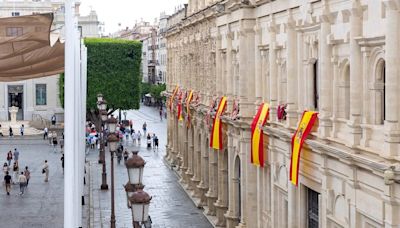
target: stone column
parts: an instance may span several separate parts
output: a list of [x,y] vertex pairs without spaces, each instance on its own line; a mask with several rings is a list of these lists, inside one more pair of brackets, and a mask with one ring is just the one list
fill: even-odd
[[399,106],[398,101],[400,93],[399,94],[400,66],[398,60],[399,60],[400,44],[400,33],[399,29],[400,21],[399,8],[398,1],[388,0],[385,1],[386,9],[386,36],[385,40],[386,44],[385,51],[386,68],[385,77],[385,90],[386,88],[385,101],[385,140],[384,149],[381,155],[385,157],[397,156],[400,155],[399,148],[400,137],[399,120]]
[[200,182],[200,177],[201,175],[199,171],[201,167],[200,166],[201,162],[200,157],[200,153],[201,149],[199,146],[199,139],[197,133],[198,131],[199,133],[199,129],[200,128],[196,127],[193,129],[196,134],[194,134],[194,140],[193,144],[194,148],[193,153],[193,169],[193,176],[191,180],[191,181],[193,185],[193,197],[196,198],[200,198],[201,193],[199,190],[198,185]]
[[297,56],[298,62],[299,60],[297,67],[297,79],[298,77],[297,86],[297,98],[296,100],[298,108],[297,115],[298,113],[298,119],[300,119],[303,113],[304,109],[304,98],[303,100],[304,94],[304,89],[303,84],[305,76],[304,68],[304,64],[303,60],[305,59],[304,56],[304,44],[303,33],[298,32],[297,43],[297,50],[298,48]]
[[226,220],[225,216],[224,216],[227,210],[228,204],[228,172],[227,165],[228,167],[227,160],[227,153],[229,153],[225,150],[221,150],[223,151],[218,151],[218,199],[215,204],[214,204],[217,210],[216,212],[217,218],[216,226],[221,227],[225,227],[226,225]]
[[217,162],[216,153],[217,153],[214,149],[210,148],[209,149],[209,188],[207,194],[206,192],[207,202],[207,210],[204,212],[208,215],[215,216],[216,214],[216,209],[214,205],[215,202],[217,198],[217,186],[218,182],[217,169]]
[[259,22],[257,20],[255,28],[254,26],[255,36],[255,84],[255,88],[253,88],[255,91],[255,104],[258,106],[262,101],[262,94],[263,80],[262,73],[263,75],[262,68],[262,60],[260,46],[262,43],[261,29],[259,25]]
[[[333,90],[332,82],[332,78],[331,47],[329,43],[328,38],[331,32],[331,18],[329,10],[327,5],[324,5],[324,10],[321,16],[321,35],[320,40],[321,60],[320,64],[321,68],[321,77],[319,77],[321,85],[320,93],[319,128],[319,135],[322,139],[329,137],[332,127],[332,123],[330,119],[332,115],[332,88]],[[325,1],[323,4],[327,4]]]
[[200,206],[204,206],[207,205],[207,199],[205,195],[208,189],[209,169],[209,151],[208,153],[209,147],[207,143],[205,133],[202,133],[201,136],[201,179],[199,185],[197,186],[201,191],[201,197]]
[[232,69],[233,65],[232,54],[232,42],[233,36],[232,32],[228,31],[226,35],[226,68],[227,80],[226,82],[227,86],[227,90],[226,92],[227,96],[231,98],[233,96],[234,78]]
[[348,139],[348,145],[346,146],[353,147],[359,145],[361,137],[361,130],[360,125],[361,121],[362,99],[362,81],[361,60],[362,62],[361,50],[356,38],[362,35],[362,8],[360,4],[359,0],[352,0],[350,23],[350,67],[350,119],[348,125],[350,132]]
[[221,46],[221,36],[219,33],[216,38],[216,91],[218,96],[221,96],[222,94],[222,70]]
[[298,210],[299,206],[299,201],[297,195],[298,192],[296,191],[298,190],[296,186],[289,182],[288,187],[288,227],[293,228],[298,228],[299,226]]
[[291,11],[289,10],[289,16],[288,20],[285,25],[286,26],[287,40],[286,55],[287,53],[287,91],[287,120],[286,127],[295,127],[297,123],[297,77],[296,73],[297,69],[297,33],[295,30],[295,22],[291,15]]
[[234,168],[235,158],[235,153],[233,145],[233,136],[231,132],[228,132],[228,182],[228,186],[227,186],[229,190],[228,193],[228,210],[225,215],[227,221],[226,222],[226,227],[229,228],[234,228],[238,225],[239,221],[238,217],[235,213],[235,208],[237,203],[235,197],[235,186],[239,180],[234,178],[234,172],[235,166]]
[[246,33],[243,27],[242,29],[238,32],[239,38],[239,73],[238,71],[239,79],[239,99],[241,116],[245,116],[247,105],[247,83],[249,75],[248,72],[247,61],[247,57],[248,57],[246,52],[247,50]]
[[266,102],[270,102],[269,95],[270,86],[269,85],[269,70],[268,57],[268,53],[266,49],[262,49],[261,52],[261,60],[262,78],[262,101]]
[[339,81],[339,67],[338,58],[336,53],[336,49],[333,49],[332,53],[333,52],[331,60],[333,67],[333,90],[332,95],[333,99],[332,116],[332,137],[337,137],[337,130],[338,132],[336,120],[338,117],[338,111],[339,101],[338,97],[339,91],[338,87]]
[[[256,89],[255,91],[256,83],[256,77],[255,70],[256,66],[255,57],[256,50],[257,50],[258,53],[258,46],[257,49],[256,49],[255,38],[255,33],[254,26],[255,20],[250,20],[252,21],[248,21],[246,27],[248,27],[249,28],[245,30],[246,34],[246,41],[247,47],[245,51],[247,52],[247,63],[246,68],[247,74],[246,79],[247,77],[247,92],[248,106],[244,113],[246,117],[250,117],[251,118],[255,115],[256,111],[255,104],[254,106],[256,99]],[[257,81],[258,85],[261,81]]]
[[268,25],[269,34],[270,38],[269,51],[269,65],[270,71],[269,69],[270,87],[270,118],[271,122],[275,122],[277,118],[276,108],[277,106],[277,86],[278,88],[277,79],[277,63],[275,46],[276,40],[276,35],[277,27],[273,18],[272,18]]
[[[193,165],[194,167],[193,160],[194,149],[193,138],[193,129],[192,128],[186,129],[184,130],[188,133],[187,143],[188,141],[186,152],[187,160],[187,169],[186,174],[188,186],[187,184],[187,190],[192,191],[193,189],[193,184],[191,180],[194,174],[193,171]],[[184,123],[184,128],[186,128],[186,123]]]

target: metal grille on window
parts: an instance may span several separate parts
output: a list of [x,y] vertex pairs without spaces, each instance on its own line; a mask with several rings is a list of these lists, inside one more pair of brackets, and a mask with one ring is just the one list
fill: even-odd
[[318,201],[319,197],[319,193],[312,190],[313,189],[308,189],[308,228],[318,228],[319,226],[319,203]]

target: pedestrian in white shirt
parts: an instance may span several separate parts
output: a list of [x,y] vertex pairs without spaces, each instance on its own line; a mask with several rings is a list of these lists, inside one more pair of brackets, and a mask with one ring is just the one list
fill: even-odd
[[23,195],[24,193],[24,191],[26,187],[27,179],[25,175],[24,176],[24,172],[21,172],[21,173],[18,178],[18,181],[20,185],[20,195]]
[[47,162],[47,160],[45,160],[45,162],[42,168],[42,173],[45,174],[45,180],[43,181],[48,182],[49,172],[49,166]]

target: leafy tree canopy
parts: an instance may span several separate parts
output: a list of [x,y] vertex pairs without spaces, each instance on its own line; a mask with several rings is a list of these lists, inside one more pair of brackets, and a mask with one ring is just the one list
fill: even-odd
[[132,109],[138,109],[140,100],[140,86],[141,80],[140,75],[141,53],[141,43],[137,41],[120,40],[105,38],[86,38],[85,42],[88,52],[88,61],[87,65],[88,75],[87,79],[88,81],[87,108],[91,111],[96,109],[97,94],[102,93],[108,104],[109,108],[114,110],[119,109],[125,110]]
[[[98,124],[100,120],[97,111],[97,94],[102,93],[111,112],[118,109],[123,110],[138,109],[140,104],[141,78],[140,68],[141,60],[141,43],[138,41],[133,41],[102,38],[85,38],[85,44],[88,50],[87,57],[87,119]],[[65,77],[62,73],[59,80],[59,96],[62,106],[64,106],[64,85]]]

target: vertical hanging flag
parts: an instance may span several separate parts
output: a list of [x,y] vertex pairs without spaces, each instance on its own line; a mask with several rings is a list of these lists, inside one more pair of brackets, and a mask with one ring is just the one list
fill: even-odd
[[264,103],[262,103],[259,107],[258,111],[252,122],[251,127],[252,132],[251,139],[252,144],[251,149],[251,163],[255,165],[263,167],[264,163],[264,158],[263,137],[263,132],[261,128],[266,122],[268,118],[269,112],[269,105]]
[[293,184],[297,186],[298,184],[298,176],[299,170],[300,156],[301,150],[304,142],[311,130],[317,118],[318,113],[317,112],[309,111],[305,111],[303,114],[302,118],[296,131],[292,138],[292,152],[291,157],[290,176],[290,180]]
[[180,93],[178,97],[177,113],[177,118],[180,122],[181,121],[183,120],[182,111],[182,99],[183,93],[181,90]]
[[172,110],[174,100],[179,88],[178,84],[173,91],[172,96],[170,97],[169,106],[171,112]]
[[190,91],[186,99],[186,103],[187,117],[187,127],[191,126],[190,125],[190,102],[192,101],[193,97],[193,90],[190,90]]
[[214,121],[211,134],[210,147],[214,148],[215,149],[220,150],[223,148],[222,141],[222,126],[220,118],[224,110],[225,110],[227,99],[224,95],[220,100],[217,111]]

